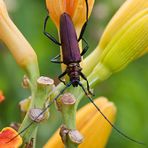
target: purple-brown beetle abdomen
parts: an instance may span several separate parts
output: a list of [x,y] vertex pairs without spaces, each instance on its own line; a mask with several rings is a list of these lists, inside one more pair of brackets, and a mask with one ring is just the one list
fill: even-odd
[[63,61],[65,65],[72,63],[79,63],[81,60],[81,58],[79,46],[78,44],[76,32],[72,21],[70,17],[67,13],[63,13],[60,18],[60,33],[62,48]]

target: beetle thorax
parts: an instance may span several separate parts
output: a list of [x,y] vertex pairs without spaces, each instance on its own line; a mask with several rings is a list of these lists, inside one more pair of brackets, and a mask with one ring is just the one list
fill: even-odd
[[77,87],[80,80],[80,73],[82,69],[83,68],[81,68],[79,63],[71,63],[67,65],[66,71],[69,77],[70,77],[70,81],[71,81],[73,86],[76,87]]

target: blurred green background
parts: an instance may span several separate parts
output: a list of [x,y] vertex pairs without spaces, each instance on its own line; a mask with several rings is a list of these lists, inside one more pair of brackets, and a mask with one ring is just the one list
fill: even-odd
[[[117,115],[116,126],[126,133],[127,135],[145,142],[147,142],[148,132],[148,102],[147,98],[148,92],[148,67],[147,69],[148,61],[148,55],[146,55],[131,64],[125,69],[119,73],[115,74],[110,78],[95,88],[96,92],[96,96],[105,96],[116,104],[118,110]],[[45,7],[44,1],[30,0],[4,0],[6,1],[10,16],[17,26],[27,39],[35,50],[38,56],[39,63],[40,69],[42,75],[49,76],[53,78],[57,77],[61,72],[60,65],[51,64],[50,59],[59,53],[59,48],[50,41],[44,36],[42,32],[44,19],[47,13]],[[7,99],[0,106],[0,128],[7,126],[12,122],[21,122],[22,118],[18,105],[19,101],[23,99],[29,95],[29,92],[21,87],[21,83],[24,73],[24,72],[16,63],[6,47],[1,42],[0,47],[0,90],[4,90],[3,91]],[[104,29],[108,22],[116,11],[125,0],[96,0],[94,8],[90,19],[89,24],[85,33],[85,37],[90,45],[90,49],[86,56],[95,48]],[[52,106],[51,109],[52,114],[49,122],[44,124],[40,128],[40,132],[38,138],[39,143],[37,147],[40,148],[47,140],[50,136],[60,124],[61,119],[59,113],[53,112],[55,106]],[[119,134],[113,131],[106,148],[138,148],[142,146],[140,146],[119,136]],[[57,37],[57,33],[54,25],[51,21],[48,24],[48,28],[53,35]],[[83,99],[82,105],[86,104],[88,99]]]

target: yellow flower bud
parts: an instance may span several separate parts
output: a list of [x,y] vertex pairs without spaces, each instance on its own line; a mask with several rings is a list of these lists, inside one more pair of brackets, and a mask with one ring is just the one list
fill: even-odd
[[144,9],[146,10],[141,11],[126,23],[116,34],[112,39],[107,46],[100,55],[98,64],[97,64],[88,78],[90,82],[98,80],[101,81],[107,79],[111,74],[120,70],[126,67],[129,63],[137,58],[147,52],[148,46],[148,9]]
[[121,27],[125,25],[126,21],[127,22],[138,13],[146,8],[148,8],[148,0],[126,0],[126,1],[117,12],[111,20],[105,30],[103,34],[99,43],[99,47],[102,49],[104,49],[111,40],[121,28]]
[[135,17],[128,22],[128,24],[121,28],[118,32],[113,38],[104,50],[100,58],[99,63],[101,63],[110,69],[111,72],[115,72],[120,70],[122,69],[133,60],[140,56],[145,50],[148,46],[148,9],[138,13]]
[[3,0],[0,0],[0,38],[7,46],[10,51],[14,57],[16,61],[20,66],[25,67],[31,63],[37,63],[37,57],[34,51],[31,46],[24,37],[21,33],[17,28],[8,15],[8,13],[5,4]]
[[[83,61],[83,70],[86,75],[88,75],[96,65],[98,63],[100,56],[104,50],[112,40],[117,33],[128,23],[130,27],[130,23],[129,22],[136,16],[141,12],[141,16],[139,15],[140,18],[144,13],[145,10],[145,16],[147,12],[146,13],[145,9],[148,8],[148,1],[146,0],[127,0],[121,7],[114,16],[109,23],[106,28],[102,36],[98,45],[94,51],[85,59]],[[89,66],[88,68],[88,63],[92,63]],[[143,51],[143,54],[140,55],[142,55],[147,52]]]
[[[84,137],[84,142],[78,147],[82,148],[89,147],[95,148],[98,147],[105,147],[111,131],[111,127],[102,116],[91,103],[89,103],[78,111],[77,116],[77,127],[80,132]],[[116,113],[116,108],[113,103],[108,101],[106,98],[102,97],[100,98],[95,100],[95,102],[102,111],[112,123],[114,122]],[[57,147],[64,148],[64,146],[59,135],[59,129],[51,138],[44,147],[44,148]]]

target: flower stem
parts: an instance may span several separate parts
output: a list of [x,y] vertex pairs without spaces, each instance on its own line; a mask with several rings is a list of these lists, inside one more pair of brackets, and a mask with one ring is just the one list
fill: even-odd
[[[69,130],[75,130],[76,128],[76,103],[75,105],[76,100],[73,95],[69,93],[66,93],[62,96],[61,100],[62,104],[61,102],[61,111],[63,119],[63,123],[65,127]],[[66,148],[77,148],[78,144],[74,143],[67,134],[66,138],[67,137],[65,141],[63,139]]]
[[[31,120],[29,114],[31,109],[41,109],[41,110],[45,108],[49,92],[50,91],[52,90],[53,82],[53,80],[49,78],[45,77],[40,77],[39,79],[39,71],[38,66],[35,62],[35,64],[29,65],[26,69],[30,82],[31,96],[31,102],[27,113],[26,114],[26,115],[19,130],[19,132],[22,132],[21,135],[22,135],[24,144],[30,142],[31,139],[33,138],[34,141],[36,141],[36,137],[37,129],[39,124],[38,124],[33,120]],[[28,126],[31,124],[31,125],[29,128]],[[25,129],[25,131],[23,132],[22,131]],[[35,122],[32,124],[30,123]],[[27,129],[25,128],[28,127]]]

